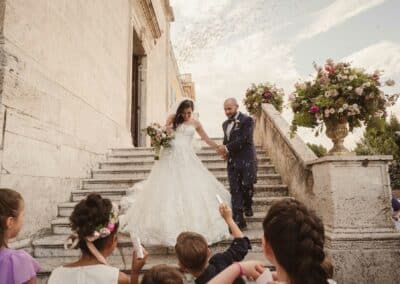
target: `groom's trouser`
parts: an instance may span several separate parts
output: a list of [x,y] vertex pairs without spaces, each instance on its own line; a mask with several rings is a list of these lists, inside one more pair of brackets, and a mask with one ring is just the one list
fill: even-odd
[[253,203],[252,199],[254,190],[254,186],[253,183],[247,184],[244,183],[244,177],[243,179],[245,169],[228,169],[228,174],[231,196],[232,210],[234,216],[238,214],[244,210],[242,209],[250,209]]

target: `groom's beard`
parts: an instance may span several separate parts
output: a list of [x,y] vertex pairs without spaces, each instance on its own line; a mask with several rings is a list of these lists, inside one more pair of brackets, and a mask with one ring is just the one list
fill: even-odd
[[231,117],[230,115],[229,119],[234,119],[235,117],[238,113],[237,111],[236,113],[234,113]]

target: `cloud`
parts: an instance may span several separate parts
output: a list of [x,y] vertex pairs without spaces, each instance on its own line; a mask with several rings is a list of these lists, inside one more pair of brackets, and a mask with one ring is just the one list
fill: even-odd
[[[289,90],[294,82],[299,76],[294,66],[293,58],[291,57],[290,50],[287,46],[276,44],[273,39],[264,32],[258,32],[233,41],[228,45],[205,50],[200,54],[197,60],[190,65],[192,74],[196,79],[196,85],[198,97],[197,103],[199,108],[200,115],[200,119],[211,136],[222,136],[220,124],[225,120],[222,106],[224,99],[230,97],[234,97],[241,101],[247,88],[254,82],[272,81]],[[246,111],[242,105],[241,110]]]
[[[383,77],[381,81],[384,81],[388,79],[394,79],[397,85],[393,88],[385,88],[385,91],[392,93],[400,93],[400,43],[396,43],[391,41],[383,41],[373,44],[345,57],[343,60],[348,61],[353,63],[353,65],[365,68],[367,71],[372,72],[375,70],[383,70]],[[388,111],[400,118],[400,101]]]
[[367,10],[377,6],[384,3],[386,0],[336,0],[335,2],[317,12],[314,16],[313,21],[298,35],[297,39],[299,40],[311,38],[321,33],[326,32],[334,27],[343,23],[349,19]]

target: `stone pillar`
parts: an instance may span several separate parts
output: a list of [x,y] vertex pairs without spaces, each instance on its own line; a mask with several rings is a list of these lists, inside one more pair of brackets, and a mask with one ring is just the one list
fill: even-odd
[[326,251],[332,257],[335,270],[334,279],[339,283],[383,283],[388,284],[400,283],[400,233],[395,230],[391,217],[391,206],[390,202],[391,194],[390,182],[388,172],[388,164],[392,156],[328,156],[306,164],[312,169],[314,183],[312,192],[318,202],[313,202],[316,211],[323,219],[326,230]]

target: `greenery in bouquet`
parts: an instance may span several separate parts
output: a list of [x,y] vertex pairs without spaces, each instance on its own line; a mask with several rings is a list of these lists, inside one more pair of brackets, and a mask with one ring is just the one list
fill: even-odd
[[261,114],[261,107],[263,103],[269,103],[273,105],[279,112],[282,112],[283,99],[284,93],[283,89],[276,87],[276,85],[267,82],[267,83],[257,85],[253,84],[246,92],[243,102],[246,107],[248,112],[253,115]]
[[[307,81],[295,84],[295,92],[291,94],[289,98],[294,115],[291,126],[292,134],[294,134],[299,126],[316,129],[315,134],[317,135],[323,131],[323,125],[329,123],[348,122],[350,132],[363,124],[367,126],[375,121],[384,119],[387,115],[386,109],[394,104],[398,98],[398,94],[392,95],[385,94],[381,89],[382,85],[380,81],[381,77],[381,71],[376,71],[370,75],[363,69],[351,67],[350,63],[334,63],[332,59],[328,59],[323,68],[314,64],[317,73],[315,78],[311,81]],[[396,83],[392,80],[387,80],[384,85],[390,87]]]
[[148,126],[144,129],[144,130],[150,138],[151,142],[151,146],[154,147],[155,151],[155,160],[159,160],[160,151],[162,147],[167,148],[171,146],[171,142],[174,138],[175,137],[171,134],[164,128],[158,123],[152,123]]

